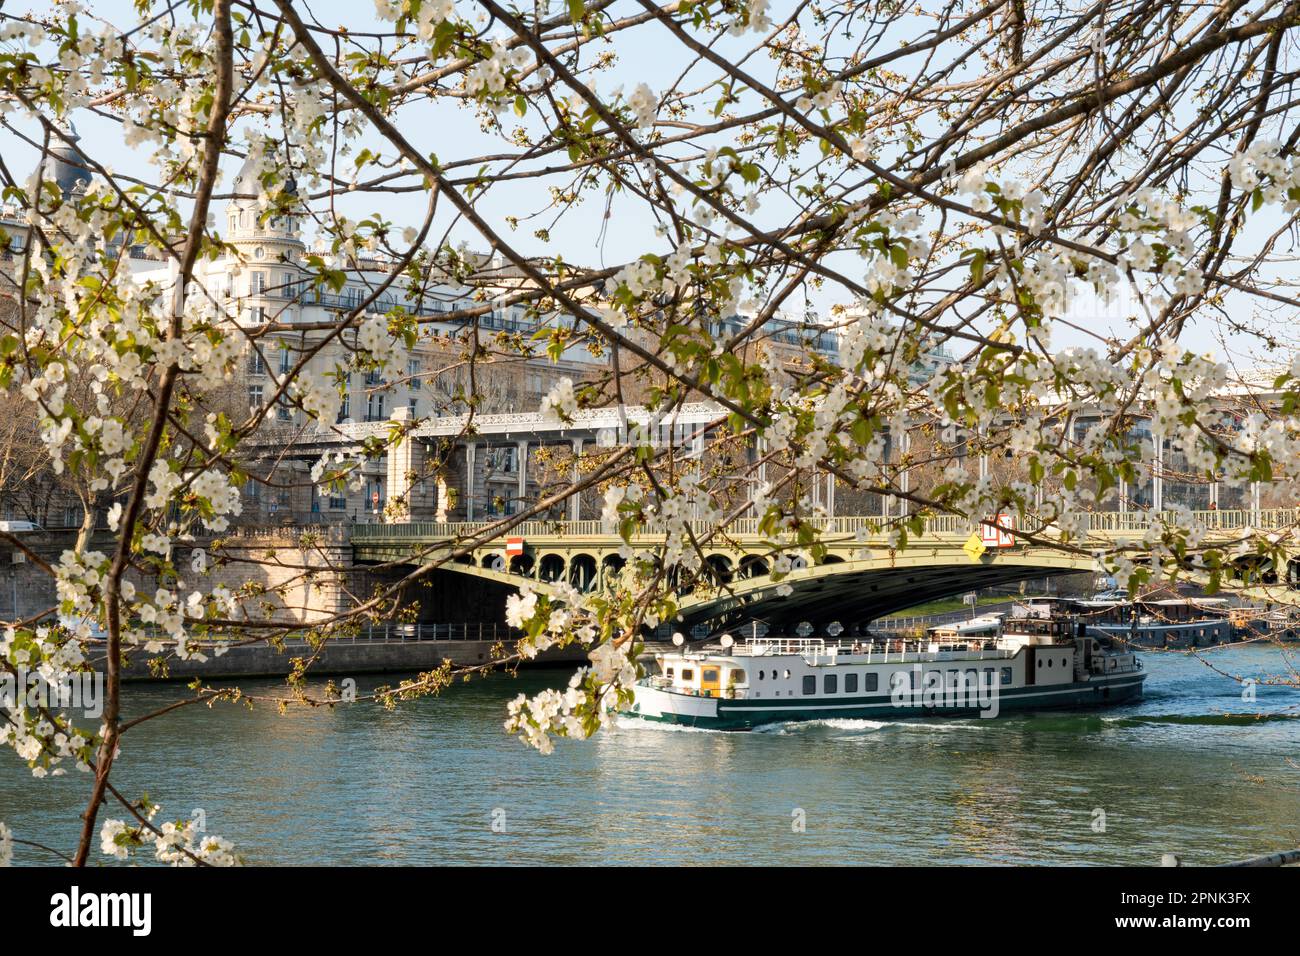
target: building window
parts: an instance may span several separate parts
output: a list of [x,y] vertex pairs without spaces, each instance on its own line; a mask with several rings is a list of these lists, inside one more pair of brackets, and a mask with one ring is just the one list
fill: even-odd
[[347,502],[345,493],[331,491],[328,502],[330,510],[345,510],[347,506]]
[[830,674],[824,676],[824,694],[834,694],[838,693],[838,675]]
[[248,312],[248,320],[250,325],[259,326],[265,324],[265,313],[263,307],[251,307]]
[[816,692],[816,680],[815,675],[805,675],[802,680],[802,693],[805,695],[814,695]]
[[421,364],[420,359],[408,359],[408,383],[410,388],[418,391],[421,387],[420,371],[421,373]]
[[250,480],[245,487],[245,493],[250,503],[256,505],[260,502],[261,494],[261,486],[259,482],[255,480]]
[[288,422],[292,421],[293,411],[285,396],[282,394],[276,403],[276,414],[277,420],[284,422]]
[[266,285],[266,273],[262,271],[252,271],[250,277],[250,289],[252,295],[261,295],[265,291]]
[[413,419],[418,417],[418,398],[411,396],[408,401],[409,417]]
[[247,368],[250,375],[263,375],[266,371],[266,367],[264,359],[260,351],[254,349],[249,355]]
[[280,355],[280,361],[279,365],[281,373],[287,373],[292,369],[293,362],[291,353],[287,350],[281,350]]
[[336,421],[341,423],[350,418],[350,393],[345,393],[342,397],[342,401]]
[[261,408],[263,401],[263,387],[260,385],[250,385],[248,388],[248,394],[250,409],[255,411]]
[[367,405],[367,421],[381,421],[385,419],[385,395],[377,393],[373,393],[368,396]]
[[858,692],[859,679],[859,675],[855,673],[845,674],[844,690],[847,695]]

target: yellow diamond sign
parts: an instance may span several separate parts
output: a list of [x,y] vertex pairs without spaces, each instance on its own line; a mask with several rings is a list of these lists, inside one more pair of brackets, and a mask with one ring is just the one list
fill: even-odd
[[978,533],[972,533],[963,546],[963,550],[968,554],[972,562],[979,561],[986,550],[986,546]]

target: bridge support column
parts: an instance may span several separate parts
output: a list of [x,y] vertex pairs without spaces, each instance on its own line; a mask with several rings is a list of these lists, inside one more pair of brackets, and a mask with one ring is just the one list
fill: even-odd
[[464,447],[465,451],[465,474],[464,481],[465,521],[475,521],[474,510],[474,495],[476,483],[476,454],[477,442],[467,442]]
[[[413,484],[423,463],[420,459],[422,447],[417,441],[408,435],[403,435],[389,449],[386,457],[387,479],[388,517],[390,521],[405,523],[411,521]],[[410,419],[409,407],[401,406],[393,410],[392,420],[399,423]]]
[[1163,436],[1152,435],[1154,453],[1151,468],[1151,498],[1150,511],[1159,512],[1163,510],[1163,483],[1164,461],[1164,448],[1165,442]]
[[517,494],[517,511],[526,508],[527,494],[528,472],[529,442],[526,440],[519,440],[517,444],[517,463],[518,471]]
[[[571,440],[574,459],[571,469],[571,481],[576,484],[580,479],[579,459],[582,454],[584,443],[583,438],[576,438]],[[575,493],[569,497],[569,511],[568,520],[575,522],[581,520],[581,505],[580,494]]]

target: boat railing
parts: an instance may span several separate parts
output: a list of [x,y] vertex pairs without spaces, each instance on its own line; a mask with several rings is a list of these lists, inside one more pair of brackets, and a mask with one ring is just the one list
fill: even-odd
[[736,646],[736,652],[753,656],[764,656],[780,654],[797,654],[812,653],[824,655],[844,645],[834,644],[828,648],[825,640],[820,638],[751,638],[744,643]]
[[898,639],[864,639],[829,643],[819,638],[755,638],[734,647],[733,655],[755,657],[794,654],[803,655],[814,662],[831,661],[843,656],[864,657],[863,663],[903,663],[944,660],[943,654],[962,653],[963,659],[980,660],[1007,659],[1014,656],[1016,652],[997,648],[977,646],[986,642],[962,638],[915,642]]

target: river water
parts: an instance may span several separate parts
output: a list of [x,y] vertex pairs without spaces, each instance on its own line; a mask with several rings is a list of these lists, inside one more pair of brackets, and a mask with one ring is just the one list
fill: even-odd
[[[1300,690],[1260,686],[1255,702],[1243,701],[1239,685],[1183,654],[1147,653],[1147,694],[1140,703],[1101,711],[1058,712],[980,719],[836,720],[739,733],[680,730],[628,719],[589,742],[562,742],[550,757],[535,753],[502,731],[505,702],[515,694],[566,682],[567,670],[492,677],[387,712],[370,705],[277,714],[271,707],[186,708],[129,732],[113,778],[126,795],[148,792],[170,818],[203,809],[208,831],[233,840],[250,864],[340,864],[608,863],[1157,864],[1163,852],[1176,852],[1190,863],[1217,863],[1300,845]],[[0,754],[0,818],[20,836],[69,849],[90,781],[82,774],[35,781],[10,749]],[[1206,651],[1206,659],[1233,673],[1261,678],[1285,672],[1284,655],[1275,647],[1247,646]],[[184,695],[183,687],[130,686],[129,710],[137,713]],[[42,859],[19,847],[16,863]],[[276,682],[259,682],[255,689],[276,693]]]

